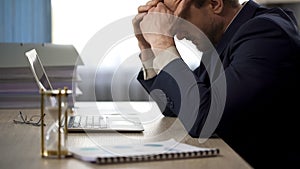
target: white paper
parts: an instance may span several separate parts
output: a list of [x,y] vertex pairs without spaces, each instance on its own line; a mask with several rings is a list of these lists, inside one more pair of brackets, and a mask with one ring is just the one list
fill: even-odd
[[196,151],[200,151],[211,150],[211,148],[205,148],[193,146],[175,141],[174,139],[169,139],[171,140],[157,142],[153,142],[137,144],[112,145],[101,146],[85,147],[70,147],[69,150],[74,156],[76,158],[83,159],[81,160],[88,161],[96,161],[97,158],[106,157],[125,157],[134,156],[153,155],[158,154],[169,153],[173,152],[176,153]]

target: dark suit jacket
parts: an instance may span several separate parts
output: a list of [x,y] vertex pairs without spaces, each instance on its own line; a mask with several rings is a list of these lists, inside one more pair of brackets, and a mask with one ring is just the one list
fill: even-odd
[[[299,113],[299,72],[300,38],[295,19],[291,12],[279,8],[267,9],[250,0],[243,8],[224,34],[221,40],[215,47],[223,66],[224,72],[219,65],[212,65],[211,54],[203,54],[200,66],[192,72],[182,59],[177,59],[168,64],[157,76],[149,80],[143,80],[143,75],[140,71],[138,79],[142,85],[151,95],[161,109],[164,115],[178,117],[182,122],[191,136],[195,137],[208,136],[202,133],[209,113],[215,113],[215,117],[208,126],[212,131],[222,138],[238,153],[255,168],[268,167],[290,166],[294,167],[300,163],[299,150],[300,142],[295,138],[295,134],[299,132],[299,121],[297,117]],[[204,66],[204,60],[208,63]],[[207,74],[208,69],[212,71]]]

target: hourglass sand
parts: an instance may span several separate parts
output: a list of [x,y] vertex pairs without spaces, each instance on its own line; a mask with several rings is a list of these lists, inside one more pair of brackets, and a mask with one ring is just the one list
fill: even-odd
[[[67,99],[68,91],[66,87],[64,90],[58,89],[60,90],[55,90],[41,91],[42,98],[41,103],[41,114],[45,114],[47,117],[43,116],[42,120],[41,135],[42,139],[41,140],[42,147],[41,148],[42,153],[42,157],[55,157],[59,158],[66,157],[68,154],[66,143],[67,133],[67,125],[63,125],[67,123],[67,111],[68,103]],[[45,122],[48,125],[44,126]]]

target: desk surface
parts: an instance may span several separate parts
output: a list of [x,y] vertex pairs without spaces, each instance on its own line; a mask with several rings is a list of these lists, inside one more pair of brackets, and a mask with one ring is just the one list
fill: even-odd
[[[200,168],[220,168],[224,169],[243,168],[252,168],[220,138],[213,138],[206,140],[199,140],[189,136],[178,119],[161,116],[158,109],[155,105],[142,102],[119,102],[118,107],[124,109],[131,108],[135,109],[142,106],[147,111],[140,112],[141,118],[145,128],[145,131],[141,133],[119,133],[115,132],[97,133],[69,133],[68,138],[68,145],[77,146],[85,146],[91,145],[96,142],[100,144],[119,144],[140,142],[153,141],[160,141],[172,138],[178,141],[202,147],[216,147],[220,149],[220,156],[215,157],[172,160],[131,163],[119,164],[100,165],[86,162],[71,158],[61,159],[51,159],[41,158],[40,153],[40,128],[31,125],[21,124],[16,124],[12,121],[18,118],[19,109],[0,109],[0,127],[1,131],[0,138],[0,168],[9,168],[13,169],[22,168],[29,168],[33,169],[38,168],[79,168],[84,169],[99,168],[103,168],[107,169],[112,168],[149,168],[153,169],[160,168],[170,168],[174,169],[179,168],[199,169]],[[24,109],[23,112],[29,116],[41,112],[37,109]],[[99,105],[105,108],[107,104],[113,104],[109,102],[104,102]],[[147,116],[152,118],[146,118]]]

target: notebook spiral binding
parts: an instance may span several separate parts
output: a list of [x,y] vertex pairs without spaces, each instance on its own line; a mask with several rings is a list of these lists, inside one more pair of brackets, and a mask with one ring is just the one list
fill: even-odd
[[157,154],[148,155],[128,156],[105,157],[98,157],[96,163],[101,164],[121,163],[132,162],[154,161],[163,160],[179,159],[190,158],[206,157],[217,156],[220,152],[218,148],[213,148],[215,149],[197,151],[189,152],[179,152],[181,153],[175,152],[169,152]]

